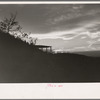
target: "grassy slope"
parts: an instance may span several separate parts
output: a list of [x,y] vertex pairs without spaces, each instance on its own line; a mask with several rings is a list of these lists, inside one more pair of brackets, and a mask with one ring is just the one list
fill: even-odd
[[18,39],[16,39],[12,36],[6,33],[0,32],[0,82],[75,82],[96,81],[100,81],[100,58],[94,58],[80,55],[74,54],[53,54],[45,53],[35,48],[35,46],[31,45],[29,45]]

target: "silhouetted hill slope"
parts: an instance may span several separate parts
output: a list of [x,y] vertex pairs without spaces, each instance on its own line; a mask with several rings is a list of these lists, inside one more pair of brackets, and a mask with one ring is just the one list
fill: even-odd
[[19,39],[16,39],[12,36],[6,33],[0,32],[0,82],[87,82],[92,81],[90,82],[96,81],[94,82],[99,81],[100,83],[100,58],[94,58],[80,55],[76,54],[65,54],[67,53],[59,54],[54,54],[43,52],[37,49],[36,48],[35,46],[27,44]]

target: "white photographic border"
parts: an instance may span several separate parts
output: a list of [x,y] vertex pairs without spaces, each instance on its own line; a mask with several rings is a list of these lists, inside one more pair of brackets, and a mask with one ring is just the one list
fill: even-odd
[[[94,82],[90,83],[0,83],[0,99],[100,99],[100,84],[99,82],[95,83],[97,82],[92,83]],[[3,1],[0,1],[0,4],[100,4],[100,1],[5,1],[7,2]]]

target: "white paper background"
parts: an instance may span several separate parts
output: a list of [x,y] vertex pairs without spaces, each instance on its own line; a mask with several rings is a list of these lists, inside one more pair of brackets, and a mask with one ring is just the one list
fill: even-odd
[[[99,99],[100,97],[100,83],[36,83],[32,84],[0,84],[0,99]],[[53,86],[57,86],[56,87],[52,87],[47,85],[50,84]],[[62,87],[57,87],[60,85],[62,85]]]

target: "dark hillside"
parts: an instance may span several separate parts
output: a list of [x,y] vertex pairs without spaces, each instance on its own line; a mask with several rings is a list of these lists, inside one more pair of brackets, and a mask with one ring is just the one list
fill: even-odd
[[24,42],[19,39],[16,39],[12,36],[6,33],[0,32],[0,82],[95,82],[99,81],[100,83],[100,58],[94,58],[76,54],[59,54],[54,54],[43,52],[40,50],[36,49],[36,47],[32,45],[30,45]]

